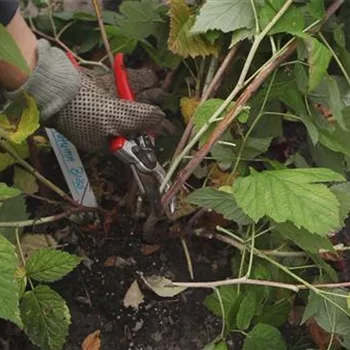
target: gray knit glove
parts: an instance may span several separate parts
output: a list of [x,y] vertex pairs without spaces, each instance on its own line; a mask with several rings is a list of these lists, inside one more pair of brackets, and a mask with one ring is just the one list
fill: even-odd
[[[91,74],[87,74],[86,70],[77,70],[71,63],[63,51],[50,45],[48,41],[41,39],[38,44],[38,60],[37,67],[23,86],[17,91],[7,93],[7,97],[12,100],[24,91],[28,92],[37,101],[41,114],[41,121],[44,125],[56,128],[61,133],[73,142],[79,149],[90,152],[98,152],[107,150],[109,136],[126,135],[140,131],[152,129],[160,123],[164,116],[163,112],[157,107],[150,104],[129,101],[118,99],[110,87],[112,81],[111,77],[102,79]],[[157,98],[154,94],[155,89],[144,82],[136,93],[136,98],[140,97],[143,102],[155,103]],[[135,82],[135,78],[131,78],[131,83]]]

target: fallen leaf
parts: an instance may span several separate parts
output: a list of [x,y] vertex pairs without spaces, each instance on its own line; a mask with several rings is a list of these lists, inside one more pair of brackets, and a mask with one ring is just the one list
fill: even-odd
[[159,250],[161,246],[157,244],[151,245],[144,244],[141,249],[141,253],[146,256],[151,255],[158,251]]
[[171,281],[165,277],[152,275],[147,277],[142,277],[143,280],[148,287],[154,292],[158,295],[162,297],[173,297],[179,294],[188,288],[182,287],[173,287],[169,285],[171,285]]
[[104,263],[104,266],[107,267],[116,267],[122,269],[126,268],[124,267],[132,266],[136,264],[135,260],[132,258],[125,259],[121,257],[117,256],[109,256]]
[[144,296],[139,287],[137,280],[135,280],[131,285],[127,291],[124,298],[123,303],[125,308],[131,307],[137,309],[138,309],[139,305],[144,301]]
[[25,258],[27,258],[31,256],[36,250],[40,249],[49,248],[53,248],[57,247],[57,243],[54,238],[50,235],[26,233],[21,236],[21,247]]
[[100,350],[101,348],[101,341],[100,336],[101,332],[100,330],[96,330],[96,331],[88,335],[83,342],[81,349],[84,350]]

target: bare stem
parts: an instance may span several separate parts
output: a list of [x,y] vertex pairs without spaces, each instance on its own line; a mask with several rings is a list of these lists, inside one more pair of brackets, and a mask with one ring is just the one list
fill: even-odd
[[40,181],[61,197],[76,207],[77,207],[81,206],[62,190],[57,186],[49,180],[47,179],[37,171],[28,163],[18,155],[14,149],[5,141],[1,139],[0,140],[0,146],[10,155],[15,159],[17,163],[27,170],[32,174]]
[[101,33],[102,39],[112,68],[114,65],[114,58],[111,49],[108,39],[105,29],[101,11],[100,6],[97,0],[91,0],[94,7],[94,8],[98,22]]

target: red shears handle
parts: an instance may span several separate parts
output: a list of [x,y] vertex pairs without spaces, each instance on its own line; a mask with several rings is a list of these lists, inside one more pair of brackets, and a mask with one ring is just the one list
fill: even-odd
[[[129,83],[128,77],[124,62],[124,56],[121,52],[115,55],[114,66],[114,75],[115,85],[119,98],[131,101],[135,101],[135,96],[133,92]],[[113,152],[120,150],[124,145],[127,139],[122,136],[111,138],[110,143],[110,150]]]
[[[131,101],[135,101],[135,96],[130,86],[127,74],[124,63],[124,56],[122,53],[118,53],[115,57],[114,66],[114,78],[116,89],[120,98]],[[127,140],[122,136],[111,138],[109,147],[112,152],[115,152],[123,148],[124,145]],[[67,56],[75,67],[79,69],[79,65],[73,54],[69,51],[66,52]]]

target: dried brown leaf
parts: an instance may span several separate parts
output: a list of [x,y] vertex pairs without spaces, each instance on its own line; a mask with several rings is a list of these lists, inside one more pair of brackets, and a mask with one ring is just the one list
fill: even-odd
[[100,336],[101,332],[100,330],[96,330],[96,331],[88,335],[85,339],[82,345],[82,350],[101,350],[101,341]]

